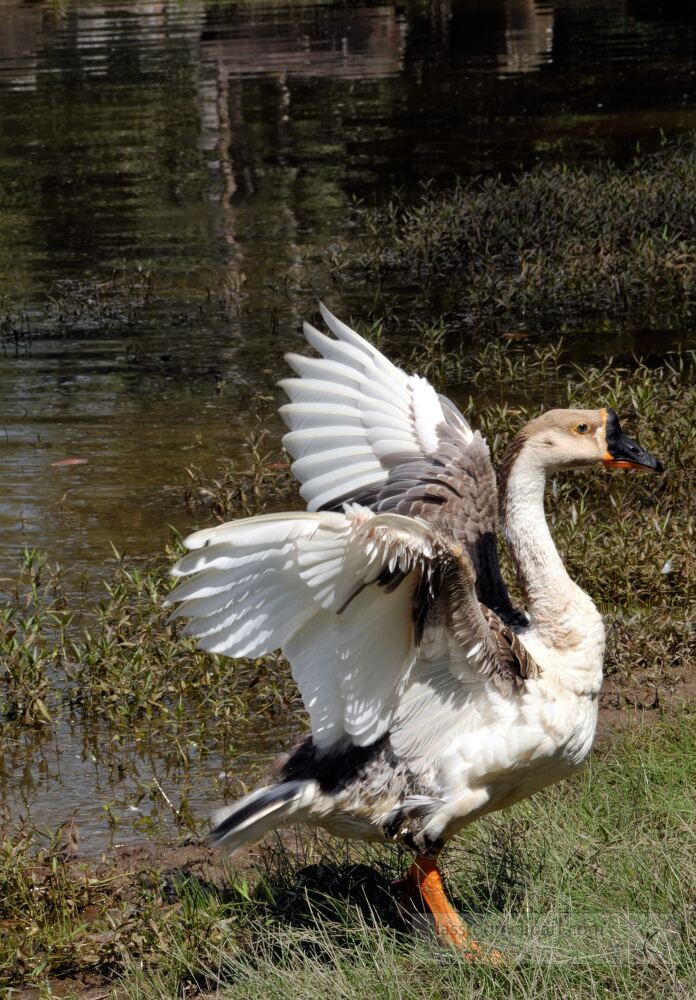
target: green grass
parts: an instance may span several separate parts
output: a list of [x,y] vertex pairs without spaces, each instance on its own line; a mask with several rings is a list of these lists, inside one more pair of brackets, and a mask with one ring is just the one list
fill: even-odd
[[[251,927],[241,944],[234,925],[217,945],[204,949],[211,981],[228,997],[356,997],[510,996],[627,997],[689,996],[696,988],[695,912],[696,868],[693,851],[696,762],[694,717],[684,719],[632,733],[603,757],[596,756],[583,775],[497,817],[481,823],[462,837],[446,865],[452,894],[482,940],[502,948],[507,956],[505,968],[474,967],[436,947],[430,939],[419,941],[389,929],[358,906],[337,907],[333,918],[316,903],[312,922],[281,923],[273,919],[273,906],[264,902],[250,907]],[[184,976],[199,973],[202,956],[179,950],[179,968],[152,980],[129,985],[129,996],[147,998],[172,995]]]
[[[140,876],[82,870],[48,850],[35,862],[22,847],[0,853],[0,963],[5,983],[39,982],[51,971],[96,970],[114,978],[127,997],[142,1000],[215,994],[221,998],[399,997],[490,997],[647,998],[692,996],[696,990],[695,857],[696,717],[686,714],[631,731],[602,755],[596,753],[583,773],[500,815],[484,819],[456,840],[444,863],[451,894],[482,942],[504,950],[504,966],[472,965],[395,921],[388,886],[404,857],[386,849],[352,848],[307,837],[304,858],[295,858],[271,843],[258,871],[228,872],[226,888],[184,870],[173,877],[151,871]],[[99,915],[85,923],[88,906]]]

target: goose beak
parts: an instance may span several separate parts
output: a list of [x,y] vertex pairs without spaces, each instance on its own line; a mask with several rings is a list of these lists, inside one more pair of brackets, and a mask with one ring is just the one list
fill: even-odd
[[606,409],[606,436],[607,450],[603,458],[604,464],[609,467],[620,468],[630,468],[642,470],[650,470],[661,474],[664,470],[662,463],[622,431],[617,415],[612,409]]

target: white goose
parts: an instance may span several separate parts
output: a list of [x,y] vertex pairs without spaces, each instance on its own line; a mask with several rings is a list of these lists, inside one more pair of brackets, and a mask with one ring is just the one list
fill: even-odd
[[[529,422],[511,443],[503,460],[498,490],[486,443],[446,398],[439,396],[425,379],[405,374],[322,306],[322,315],[336,340],[305,324],[305,337],[321,357],[287,356],[298,377],[280,382],[292,401],[280,411],[291,430],[283,439],[309,511],[257,516],[197,532],[184,543],[192,552],[177,563],[173,575],[187,578],[169,596],[202,649],[235,657],[257,657],[280,647],[290,663],[311,721],[311,734],[276,763],[272,782],[217,815],[212,841],[233,850],[287,821],[319,825],[343,837],[405,843],[418,853],[406,879],[432,912],[438,935],[471,953],[478,947],[444,895],[435,859],[445,840],[480,816],[501,809],[572,773],[586,757],[594,738],[605,642],[603,622],[591,599],[568,576],[546,524],[543,501],[546,479],[558,471],[602,465],[663,471],[659,462],[623,433],[613,410],[553,410]],[[499,570],[496,535],[499,516],[526,595],[527,613],[514,609]]]

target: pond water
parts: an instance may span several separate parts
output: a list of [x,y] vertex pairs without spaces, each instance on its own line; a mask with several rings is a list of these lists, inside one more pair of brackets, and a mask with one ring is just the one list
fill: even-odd
[[[696,18],[685,3],[667,0],[417,0],[395,3],[272,2],[0,0],[0,463],[0,573],[8,573],[23,546],[34,546],[62,565],[72,593],[111,573],[111,543],[132,558],[146,560],[164,549],[172,524],[184,530],[191,525],[176,489],[194,463],[213,471],[220,456],[237,455],[263,395],[272,403],[285,349],[299,344],[299,323],[321,295],[340,314],[357,316],[372,301],[366,292],[330,284],[331,246],[352,241],[351,206],[356,199],[379,204],[398,186],[410,196],[424,179],[445,187],[456,177],[511,171],[540,162],[587,162],[606,155],[620,159],[696,125]],[[87,845],[97,848],[104,839],[103,807],[115,784],[96,775],[80,734],[65,727],[60,731],[61,767],[45,758],[32,809],[36,820],[53,824],[77,804]],[[37,767],[35,749],[6,772],[6,788],[16,790]],[[222,766],[209,760],[196,778],[193,806],[206,812],[207,777]]]

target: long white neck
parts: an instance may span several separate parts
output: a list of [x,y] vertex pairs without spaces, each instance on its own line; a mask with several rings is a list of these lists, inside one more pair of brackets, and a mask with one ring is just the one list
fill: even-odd
[[585,607],[594,609],[591,600],[570,578],[552,538],[544,513],[544,497],[546,474],[542,463],[532,449],[523,447],[510,457],[504,479],[501,483],[501,514],[504,533],[512,552],[525,593],[528,611],[532,621],[550,644],[567,641]]

